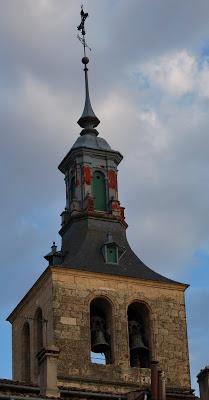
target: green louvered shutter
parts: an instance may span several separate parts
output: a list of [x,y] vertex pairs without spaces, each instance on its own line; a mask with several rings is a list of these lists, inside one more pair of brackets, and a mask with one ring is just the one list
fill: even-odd
[[99,171],[95,171],[93,175],[93,187],[94,205],[96,210],[102,211],[106,211],[107,207],[106,206],[106,192],[105,177],[103,173]]
[[117,247],[113,244],[108,244],[106,247],[106,253],[107,263],[118,263]]

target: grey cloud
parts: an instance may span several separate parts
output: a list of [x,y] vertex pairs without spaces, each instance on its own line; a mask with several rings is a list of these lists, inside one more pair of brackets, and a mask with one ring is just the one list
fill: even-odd
[[119,95],[115,102],[119,101],[119,107],[110,114],[102,118],[105,135],[112,143],[114,148],[117,148],[119,143],[121,152],[125,154],[125,159],[120,166],[120,178],[123,182],[120,186],[120,195],[123,205],[127,206],[127,220],[130,224],[129,235],[134,247],[147,263],[164,271],[172,270],[174,274],[177,267],[182,268],[182,262],[191,257],[192,252],[208,241],[209,221],[207,217],[209,194],[207,189],[208,167],[207,143],[208,121],[207,114],[200,112],[199,106],[186,108],[171,104],[166,107],[164,103],[155,110],[160,121],[153,124],[138,118],[143,110],[137,102],[143,103],[143,96],[139,99],[129,99],[124,104]]
[[[140,89],[133,77],[140,63],[171,50],[184,47],[199,52],[202,38],[209,38],[208,18],[209,1],[180,2],[176,8],[176,1],[102,1],[90,0],[85,4],[90,14],[88,25],[88,40],[91,47],[90,81],[94,109],[101,120],[99,131],[113,146],[124,154],[125,158],[120,167],[119,178],[121,203],[127,207],[128,236],[136,252],[148,265],[173,276],[180,275],[179,269],[186,269],[196,248],[207,246],[209,226],[207,218],[209,200],[208,183],[208,134],[209,124],[205,105],[196,99],[194,105],[177,104],[167,96],[163,96],[153,89]],[[42,256],[48,251],[51,241],[57,238],[60,221],[59,214],[64,206],[65,195],[63,177],[57,170],[57,165],[73,143],[79,132],[76,122],[82,112],[84,87],[81,62],[82,50],[76,38],[76,27],[79,16],[77,1],[48,1],[48,8],[41,8],[42,1],[21,0],[21,8],[19,0],[1,1],[0,32],[0,121],[1,143],[0,173],[1,189],[1,287],[0,296],[2,307],[13,307],[46,266]],[[191,344],[194,369],[199,367],[202,355],[196,363],[197,351],[196,332],[191,328]],[[202,335],[209,323],[200,318],[198,324]],[[157,119],[150,122],[152,115]]]
[[[165,1],[159,0],[151,2],[126,1],[114,2],[110,1],[104,2],[98,2],[89,0],[86,4],[90,14],[88,22],[88,39],[93,48],[92,55],[92,73],[97,81],[100,77],[100,84],[97,89],[101,96],[114,84],[118,85],[125,77],[127,66],[165,52],[171,48],[181,48],[195,43],[199,44],[201,39],[209,36],[207,17],[209,10],[208,2],[204,0],[197,2],[182,2],[177,5],[175,1]],[[9,0],[2,3],[0,31],[1,63],[4,73],[9,79],[24,79],[24,74],[28,71],[54,87],[64,87],[68,90],[75,90],[79,83],[78,72],[79,65],[78,61],[81,56],[81,48],[77,42],[76,35],[76,25],[79,18],[77,1],[58,3],[54,1],[45,7],[38,2],[36,8],[32,2],[23,0],[20,8],[18,0]],[[70,77],[75,76],[76,84]]]

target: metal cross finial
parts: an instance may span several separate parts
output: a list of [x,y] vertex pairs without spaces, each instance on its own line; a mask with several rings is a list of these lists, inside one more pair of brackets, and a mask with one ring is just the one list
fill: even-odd
[[83,44],[84,48],[84,56],[86,55],[85,52],[86,47],[91,51],[90,47],[86,44],[85,37],[86,33],[85,28],[85,22],[88,16],[88,13],[85,13],[83,9],[83,4],[81,7],[81,13],[80,11],[81,18],[81,22],[79,26],[77,28],[80,32],[81,30],[82,37],[78,35],[77,36],[81,43]]

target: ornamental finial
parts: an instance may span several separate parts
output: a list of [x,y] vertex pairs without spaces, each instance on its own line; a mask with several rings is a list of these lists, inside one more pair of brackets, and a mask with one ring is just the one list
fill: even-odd
[[80,13],[81,17],[81,22],[79,26],[76,28],[81,32],[82,36],[79,35],[77,36],[80,41],[83,45],[84,51],[84,56],[82,59],[82,63],[84,64],[85,82],[85,102],[84,109],[82,115],[78,121],[78,124],[84,129],[81,131],[81,135],[89,134],[93,134],[97,136],[98,134],[97,130],[95,128],[100,122],[98,118],[96,116],[93,110],[91,105],[89,93],[88,76],[88,71],[87,64],[89,63],[89,59],[86,55],[86,48],[87,48],[91,51],[90,47],[87,44],[85,39],[86,31],[85,26],[85,22],[88,16],[89,16],[87,12],[86,14],[83,9],[83,5],[82,4]]

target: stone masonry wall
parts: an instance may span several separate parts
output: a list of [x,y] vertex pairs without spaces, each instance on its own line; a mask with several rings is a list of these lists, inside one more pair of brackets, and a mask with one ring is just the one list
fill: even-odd
[[12,326],[13,355],[13,379],[17,381],[22,381],[22,333],[22,329],[26,321],[29,323],[30,329],[30,344],[31,364],[30,373],[32,383],[37,383],[37,361],[35,348],[34,317],[37,309],[41,308],[43,314],[43,318],[47,321],[43,325],[43,345],[49,344],[54,342],[53,335],[53,326],[52,303],[52,289],[51,272],[44,276],[38,284],[33,287],[22,303],[18,307],[18,312],[14,314],[14,320]]
[[[127,308],[132,301],[145,302],[150,309],[152,348],[152,358],[159,361],[161,369],[165,372],[167,380],[167,387],[183,389],[190,389],[190,380],[187,341],[184,295],[184,286],[158,282],[144,281],[131,278],[98,274],[56,267],[52,269],[53,289],[53,303],[55,343],[60,349],[60,354],[58,366],[58,376],[60,385],[85,389],[114,392],[124,392],[138,387],[142,388],[150,384],[150,369],[130,368],[128,341]],[[104,296],[112,303],[113,313],[113,346],[114,362],[110,365],[104,365],[92,364],[90,360],[90,303],[92,299],[99,296]]]
[[[44,345],[56,344],[60,350],[58,365],[58,378],[60,386],[96,391],[100,391],[120,393],[145,387],[150,384],[150,369],[130,368],[128,337],[127,308],[134,301],[144,302],[148,307],[150,311],[152,358],[159,361],[161,369],[165,371],[167,382],[167,387],[181,389],[190,389],[190,382],[185,313],[184,294],[184,286],[157,282],[145,281],[124,277],[96,274],[58,267],[48,268],[10,316],[10,320],[13,324],[13,379],[21,381],[22,359],[21,338],[23,325],[28,320],[30,327],[31,371],[31,381],[37,384],[37,361],[35,351],[34,318],[37,308],[42,308],[43,317],[47,322],[44,329]],[[112,325],[113,363],[108,365],[100,365],[91,363],[90,356],[90,303],[93,298],[101,296],[108,299],[112,306]]]

